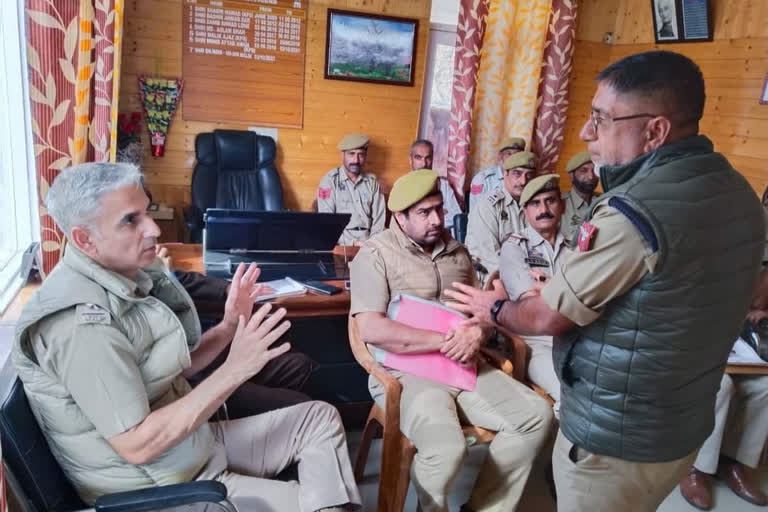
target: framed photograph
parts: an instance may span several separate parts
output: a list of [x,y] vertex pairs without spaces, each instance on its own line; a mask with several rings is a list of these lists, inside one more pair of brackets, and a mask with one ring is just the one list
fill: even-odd
[[657,44],[670,43],[712,41],[713,35],[710,0],[651,0],[652,15],[654,26],[655,40]]
[[408,86],[413,86],[415,73],[415,60],[418,26],[418,20],[333,9],[328,9],[325,64],[324,77],[328,79],[369,82]]
[[759,103],[762,104],[768,104],[768,74],[765,79],[764,83]]

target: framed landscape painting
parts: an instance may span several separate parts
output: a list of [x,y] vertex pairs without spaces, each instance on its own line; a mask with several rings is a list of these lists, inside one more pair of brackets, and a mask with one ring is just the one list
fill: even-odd
[[410,86],[414,83],[415,70],[414,66],[418,26],[418,20],[333,9],[328,9],[325,68],[324,75],[326,79],[358,81]]

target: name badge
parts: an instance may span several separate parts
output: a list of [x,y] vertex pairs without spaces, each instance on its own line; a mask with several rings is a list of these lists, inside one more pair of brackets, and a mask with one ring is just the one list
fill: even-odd
[[525,262],[531,267],[550,267],[549,262],[545,259],[541,257],[537,256],[529,256],[525,258]]
[[110,316],[109,312],[93,304],[81,304],[76,306],[76,318],[78,324],[110,324]]

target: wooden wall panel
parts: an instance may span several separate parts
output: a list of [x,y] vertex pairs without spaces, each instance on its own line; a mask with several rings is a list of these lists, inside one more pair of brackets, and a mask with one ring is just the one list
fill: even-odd
[[[768,184],[768,105],[759,105],[758,100],[768,69],[768,2],[760,1],[729,2],[713,1],[714,42],[657,45],[653,44],[653,29],[649,0],[586,0],[580,5],[574,71],[569,89],[570,101],[563,153],[558,165],[559,172],[563,173],[565,162],[575,153],[585,148],[577,134],[584,123],[595,88],[594,75],[609,63],[631,54],[654,49],[664,49],[686,54],[699,65],[705,78],[707,98],[705,113],[700,126],[701,132],[713,140],[716,150],[722,152],[739,171],[743,173],[760,196]],[[607,27],[613,25],[614,45],[599,43]],[[607,19],[612,13],[615,17],[613,24]]]
[[[305,72],[304,129],[278,129],[277,165],[284,185],[287,208],[308,210],[314,200],[317,184],[324,173],[341,162],[335,145],[346,132],[365,132],[372,137],[368,165],[387,187],[407,169],[407,154],[410,143],[417,136],[431,4],[430,0],[309,0]],[[419,26],[414,87],[410,87],[323,80],[327,7],[385,14],[419,19]],[[181,77],[181,0],[127,0],[126,7],[120,102],[120,111],[140,110],[136,77],[139,72]],[[173,205],[179,209],[190,202],[189,189],[194,161],[194,138],[196,134],[218,128],[246,129],[248,125],[183,121],[184,96],[172,123],[164,158],[154,158],[145,153],[144,168],[150,188],[157,200]]]

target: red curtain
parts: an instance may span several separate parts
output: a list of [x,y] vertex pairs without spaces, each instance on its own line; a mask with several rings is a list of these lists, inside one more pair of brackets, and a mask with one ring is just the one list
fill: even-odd
[[42,257],[42,271],[46,276],[59,260],[64,244],[64,237],[44,207],[45,198],[50,185],[62,169],[81,162],[114,160],[119,79],[120,45],[124,0],[26,0],[27,31],[27,53],[33,132],[39,190]]
[[539,172],[543,174],[553,172],[562,147],[568,106],[568,88],[574,53],[577,7],[574,0],[553,0],[549,26],[544,54],[538,94],[538,105],[533,134],[532,150],[539,158]]
[[481,49],[491,0],[460,0],[460,6],[457,29],[451,112],[448,140],[448,158],[447,173],[448,179],[457,194],[459,201],[464,202],[464,189],[469,159],[472,121],[476,88]]

